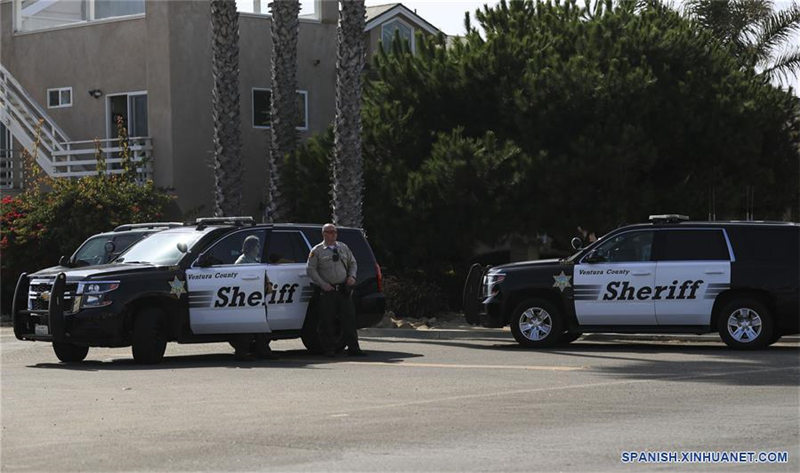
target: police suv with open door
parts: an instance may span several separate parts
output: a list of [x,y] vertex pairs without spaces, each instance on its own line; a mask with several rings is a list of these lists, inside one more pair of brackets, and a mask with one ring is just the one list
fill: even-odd
[[[320,351],[320,343],[314,308],[310,307],[314,290],[306,273],[306,262],[311,247],[321,240],[321,225],[275,224],[255,224],[250,217],[198,219],[195,224],[172,228],[153,234],[132,246],[111,264],[66,270],[57,274],[20,276],[13,301],[14,333],[19,340],[50,341],[58,358],[63,361],[82,361],[91,347],[132,346],[133,358],[140,363],[156,363],[162,359],[167,342],[191,343],[228,341],[234,333],[265,333],[269,339],[302,338],[309,351]],[[385,304],[380,269],[361,229],[339,227],[339,239],[351,248],[358,262],[358,278],[354,292],[358,327],[374,325],[382,318]],[[251,264],[235,264],[241,255],[244,239],[255,236],[259,243],[259,261]]]
[[503,265],[485,270],[473,269],[465,286],[465,311],[469,321],[491,327],[510,325],[513,336],[524,347],[546,347],[569,342],[588,332],[623,333],[703,333],[718,331],[723,341],[733,348],[746,349],[762,348],[776,342],[782,335],[797,334],[800,323],[800,224],[775,222],[691,222],[683,215],[650,216],[651,223],[627,226],[615,230],[567,259],[531,261]]

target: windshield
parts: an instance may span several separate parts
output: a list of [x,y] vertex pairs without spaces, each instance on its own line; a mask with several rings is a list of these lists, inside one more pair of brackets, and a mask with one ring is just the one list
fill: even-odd
[[173,265],[178,263],[184,254],[176,247],[180,243],[185,243],[189,249],[204,233],[192,231],[193,232],[164,232],[156,233],[132,246],[115,261],[118,262],[142,262],[151,263],[155,265]]
[[87,240],[79,249],[72,258],[76,265],[84,266],[87,265],[96,265],[107,262],[105,251],[105,243],[110,240],[107,236],[98,236]]

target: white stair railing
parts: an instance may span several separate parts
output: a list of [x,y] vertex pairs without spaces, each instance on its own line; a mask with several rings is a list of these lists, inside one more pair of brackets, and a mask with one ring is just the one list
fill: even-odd
[[[96,147],[95,140],[72,141],[55,122],[27,92],[4,66],[0,63],[0,122],[8,128],[16,141],[23,147],[32,152],[38,136],[37,162],[50,177],[80,177],[96,174],[97,170]],[[130,158],[136,164],[137,180],[150,179],[152,174],[150,163],[152,152],[152,141],[150,137],[131,137],[129,141]],[[125,172],[122,168],[120,139],[99,140],[101,151],[106,159],[106,173],[115,174]],[[13,182],[9,184],[4,181],[0,185],[6,184],[15,187]]]
[[36,135],[39,134],[39,148],[37,152],[37,162],[49,175],[53,175],[52,160],[53,152],[65,150],[63,143],[71,141],[65,133],[27,92],[2,64],[0,64],[0,120],[9,129],[16,140],[24,147],[32,151],[33,146],[36,142]]

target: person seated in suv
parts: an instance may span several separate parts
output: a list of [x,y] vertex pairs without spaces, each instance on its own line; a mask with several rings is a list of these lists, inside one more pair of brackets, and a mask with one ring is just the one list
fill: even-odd
[[260,263],[259,253],[260,241],[258,237],[254,235],[246,237],[242,246],[242,253],[235,262],[235,264],[253,264]]

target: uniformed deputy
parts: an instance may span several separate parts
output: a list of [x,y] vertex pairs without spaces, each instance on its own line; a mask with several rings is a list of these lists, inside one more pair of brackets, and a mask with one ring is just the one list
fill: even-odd
[[334,356],[335,332],[334,328],[337,314],[341,324],[343,340],[348,348],[347,352],[349,356],[365,356],[364,352],[360,349],[357,336],[354,305],[352,298],[352,289],[356,282],[357,266],[356,260],[348,246],[337,240],[337,231],[335,226],[329,223],[322,227],[323,241],[315,246],[310,252],[306,272],[321,289],[319,303],[320,327],[326,356]]

